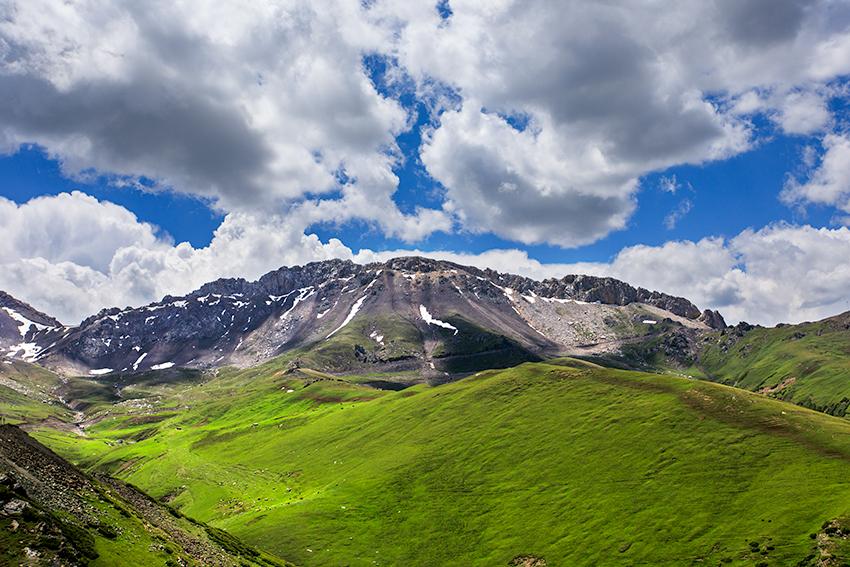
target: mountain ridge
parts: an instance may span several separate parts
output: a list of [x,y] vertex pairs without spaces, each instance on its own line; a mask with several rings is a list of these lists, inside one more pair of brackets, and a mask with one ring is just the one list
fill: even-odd
[[[401,257],[364,265],[345,260],[330,260],[274,269],[252,282],[242,278],[224,278],[209,282],[183,296],[167,295],[160,301],[139,307],[103,309],[74,327],[54,326],[34,329],[24,338],[30,346],[21,357],[63,372],[105,374],[182,366],[206,368],[230,364],[242,365],[259,363],[285,351],[328,341],[355,320],[368,316],[376,321],[368,334],[394,341],[400,352],[362,354],[368,345],[352,344],[352,353],[377,360],[410,360],[408,366],[433,366],[428,349],[446,340],[435,321],[453,326],[440,318],[454,318],[481,344],[459,348],[456,339],[452,355],[480,354],[497,335],[512,343],[504,348],[524,351],[519,360],[566,352],[643,334],[648,326],[675,319],[677,324],[701,328],[726,326],[717,312],[701,311],[687,299],[630,285],[613,278],[576,275],[540,280],[421,257]],[[382,340],[370,341],[388,352],[394,349]],[[381,325],[397,328],[400,338],[383,329]],[[435,313],[428,323],[423,312]]]

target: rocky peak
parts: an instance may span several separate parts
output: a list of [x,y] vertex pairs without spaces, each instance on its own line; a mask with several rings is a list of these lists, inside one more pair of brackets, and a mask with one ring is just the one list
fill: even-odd
[[0,291],[0,308],[7,308],[16,312],[30,321],[38,324],[50,327],[60,327],[61,323],[56,319],[37,310],[30,305],[17,299],[4,291]]
[[100,319],[107,317],[112,316],[119,314],[122,310],[116,307],[106,308],[101,310],[97,313],[87,318],[82,321],[79,327],[84,328],[89,326],[93,323]]
[[705,309],[698,320],[710,327],[717,330],[724,330],[727,326],[725,320],[719,312],[715,310],[711,310]]
[[446,261],[416,256],[409,256],[407,257],[399,257],[391,259],[383,263],[370,264],[367,268],[374,269],[383,269],[419,273],[427,273],[439,271],[460,270],[470,272],[477,271],[476,269]]
[[[230,295],[249,292],[253,284],[242,278],[222,278],[202,285],[198,290],[191,293],[190,296],[195,297],[211,294]],[[165,302],[176,299],[170,296],[166,296],[162,301]]]
[[517,275],[499,273],[489,269],[482,272],[487,278],[527,295],[532,292],[543,297],[566,299],[622,306],[634,303],[644,303],[656,306],[683,317],[694,320],[700,316],[700,310],[687,299],[641,288],[636,288],[615,278],[583,275],[567,275],[559,279],[551,278],[540,281]]
[[359,274],[364,271],[364,267],[347,260],[336,259],[309,263],[303,266],[283,267],[263,275],[256,283],[256,287],[261,293],[280,294],[312,285],[316,286],[333,279],[344,278]]

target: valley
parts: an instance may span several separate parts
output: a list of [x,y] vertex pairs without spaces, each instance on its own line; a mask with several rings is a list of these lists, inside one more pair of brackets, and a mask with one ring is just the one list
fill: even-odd
[[[451,266],[422,262],[371,269],[358,292],[325,296],[295,289],[274,313],[254,328],[211,344],[204,355],[180,364],[179,337],[201,323],[206,303],[174,316],[149,339],[132,310],[95,318],[77,328],[23,329],[22,338],[35,344],[43,356],[10,351],[0,366],[0,411],[10,430],[23,431],[82,471],[119,502],[152,500],[162,518],[181,521],[192,534],[228,534],[236,557],[299,565],[840,565],[850,557],[850,423],[844,417],[848,334],[845,315],[817,323],[769,329],[744,325],[727,327],[719,314],[704,313],[684,300],[595,279],[569,288],[493,275],[456,290]],[[286,324],[305,336],[248,363],[243,345],[269,340],[269,328]],[[89,526],[98,555],[79,564],[109,565],[110,545]],[[206,564],[178,541],[168,545],[189,563]],[[110,370],[125,350],[140,363],[123,371]],[[254,303],[246,300],[232,319],[255,317]],[[167,554],[145,556],[145,564],[169,564]],[[56,343],[38,347],[42,332]],[[403,276],[412,265],[427,270]],[[398,268],[401,276],[374,273]],[[166,299],[170,305],[191,299]]]

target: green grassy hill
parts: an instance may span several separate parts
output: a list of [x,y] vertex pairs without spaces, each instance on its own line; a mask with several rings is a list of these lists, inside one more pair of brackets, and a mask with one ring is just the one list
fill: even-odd
[[733,327],[707,343],[699,358],[701,369],[711,378],[743,388],[763,393],[835,415],[844,416],[850,405],[850,312],[821,321],[773,328],[756,328],[740,334]]
[[[160,389],[145,387],[142,398],[100,410],[82,438],[44,427],[36,433],[43,442],[92,470],[107,471],[138,486],[189,516],[228,530],[250,544],[305,565],[544,565],[615,565],[814,565],[828,556],[847,561],[845,518],[850,512],[850,422],[751,393],[708,382],[610,369],[570,360],[530,364],[503,371],[487,371],[439,388],[421,385],[398,392],[381,391],[314,372],[288,369],[284,358],[253,369],[221,371],[211,380]],[[124,388],[124,399],[133,398],[133,388]]]

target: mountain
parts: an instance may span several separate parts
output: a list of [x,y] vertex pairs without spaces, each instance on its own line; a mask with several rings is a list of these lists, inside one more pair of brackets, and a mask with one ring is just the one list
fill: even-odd
[[34,360],[45,346],[51,344],[54,339],[58,339],[65,328],[57,320],[35,309],[28,304],[18,300],[4,292],[0,290],[0,352],[4,353],[7,358],[20,358],[26,360]]
[[718,311],[701,311],[687,299],[637,288],[615,279],[576,275],[542,281],[425,258],[407,257],[366,265],[336,260],[280,268],[252,282],[240,278],[212,281],[186,296],[170,297],[143,307],[104,310],[71,328],[0,291],[0,345],[6,363],[16,360],[31,362],[63,374],[105,378],[118,393],[127,375],[157,372],[177,378],[184,371],[203,371],[227,366],[250,367],[288,353],[290,370],[301,368],[331,374],[376,374],[375,385],[394,388],[422,381],[440,383],[477,371],[564,356],[578,356],[609,366],[656,372],[670,372],[726,383],[841,416],[850,408],[850,313],[817,322],[764,328],[743,323],[728,328]]
[[108,402],[109,392],[79,388],[89,406],[81,434],[52,428],[36,429],[37,438],[90,471],[120,478],[192,518],[228,531],[248,544],[306,566],[432,565],[494,566],[628,565],[839,566],[850,560],[850,484],[850,422],[753,393],[705,381],[604,368],[586,362],[561,359],[484,372],[442,386],[417,385],[395,393],[359,384],[369,376],[331,376],[287,371],[290,354],[256,367],[219,369],[202,379],[148,381],[123,388],[123,397]]
[[225,532],[188,519],[123,482],[105,476],[95,477],[84,473],[15,426],[0,424],[0,565],[34,565],[81,566],[93,562],[104,565],[186,565],[284,567],[288,564],[267,554],[258,552]]
[[[726,326],[718,312],[702,312],[686,299],[637,288],[613,279],[575,275],[541,281],[412,256],[364,266],[345,261],[326,261],[273,271],[252,282],[241,279],[222,279],[205,285],[184,297],[170,297],[144,307],[104,310],[71,329],[45,318],[33,319],[18,355],[64,373],[103,375],[182,367],[202,369],[227,365],[250,366],[290,351],[299,351],[312,366],[324,371],[345,372],[369,367],[379,371],[416,371],[430,379],[564,354],[588,354],[616,351],[624,344],[677,329],[692,333]],[[37,312],[18,310],[24,317]]]

